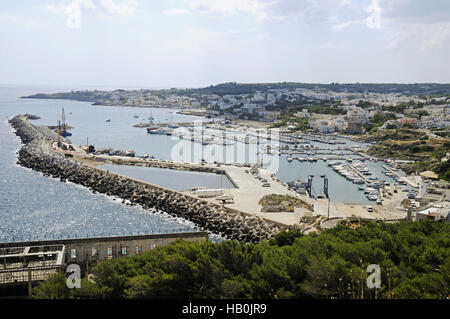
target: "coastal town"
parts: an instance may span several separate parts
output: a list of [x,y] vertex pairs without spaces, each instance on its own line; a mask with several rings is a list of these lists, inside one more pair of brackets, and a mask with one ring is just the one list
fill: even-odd
[[[375,121],[378,125],[381,116],[383,120],[381,128],[397,128],[410,126],[421,129],[446,129],[450,124],[450,100],[448,95],[442,94],[438,97],[426,93],[434,90],[421,89],[417,94],[411,93],[408,89],[387,88],[381,93],[368,91],[370,88],[348,88],[344,85],[332,84],[327,86],[275,84],[257,85],[250,85],[231,83],[226,83],[202,89],[132,90],[97,91],[74,91],[67,93],[45,94],[36,94],[28,97],[33,98],[68,99],[92,102],[96,105],[114,105],[140,107],[166,107],[178,109],[181,113],[223,118],[230,120],[254,120],[270,123],[280,123],[289,130],[298,130],[306,127],[326,134],[335,133],[361,134],[367,131],[368,124]],[[292,117],[286,121],[285,116],[287,112]],[[235,92],[246,92],[238,94],[229,94]],[[299,122],[307,124],[300,127]],[[270,88],[273,86],[282,88]],[[212,92],[208,94],[201,93]]]

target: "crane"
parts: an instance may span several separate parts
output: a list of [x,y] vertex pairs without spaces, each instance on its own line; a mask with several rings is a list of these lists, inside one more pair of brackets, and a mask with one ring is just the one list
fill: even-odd
[[328,189],[328,179],[326,175],[309,175],[308,177],[308,181],[306,189],[310,197],[314,197],[312,195],[312,184],[314,177],[316,177],[323,178],[324,182],[323,191],[325,198],[329,198]]
[[323,193],[326,199],[327,197],[328,201],[328,207],[327,218],[329,218],[330,206],[330,199],[328,191],[328,179],[326,175],[309,175],[308,178],[308,182],[306,188],[307,191],[310,197],[312,198],[312,184],[314,177],[322,178],[324,182],[323,187]]

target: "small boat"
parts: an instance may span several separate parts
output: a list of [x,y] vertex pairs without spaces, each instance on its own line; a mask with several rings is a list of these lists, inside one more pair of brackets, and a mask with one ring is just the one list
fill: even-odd
[[369,188],[366,188],[364,192],[365,194],[369,194],[375,191],[376,191],[376,189],[368,187]]
[[289,157],[287,159],[288,162],[292,162],[293,160],[293,158]]
[[66,131],[62,131],[61,134],[61,136],[65,137],[70,136],[72,136],[72,133]]
[[147,129],[147,133],[152,134],[157,134],[161,133],[161,131],[160,127],[148,127]]

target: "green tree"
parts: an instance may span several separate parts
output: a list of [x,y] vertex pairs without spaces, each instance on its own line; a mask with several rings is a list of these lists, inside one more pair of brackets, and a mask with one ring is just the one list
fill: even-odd
[[53,274],[49,275],[48,279],[37,286],[32,290],[32,298],[37,299],[68,299],[73,297],[73,290],[68,288],[66,283],[66,279],[64,275],[60,273],[56,273],[58,274]]

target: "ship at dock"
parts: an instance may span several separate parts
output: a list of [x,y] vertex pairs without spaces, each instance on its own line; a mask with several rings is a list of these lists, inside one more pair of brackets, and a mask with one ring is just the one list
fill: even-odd
[[157,126],[151,126],[153,127],[148,127],[147,129],[147,133],[152,134],[160,134],[161,132],[161,128]]

